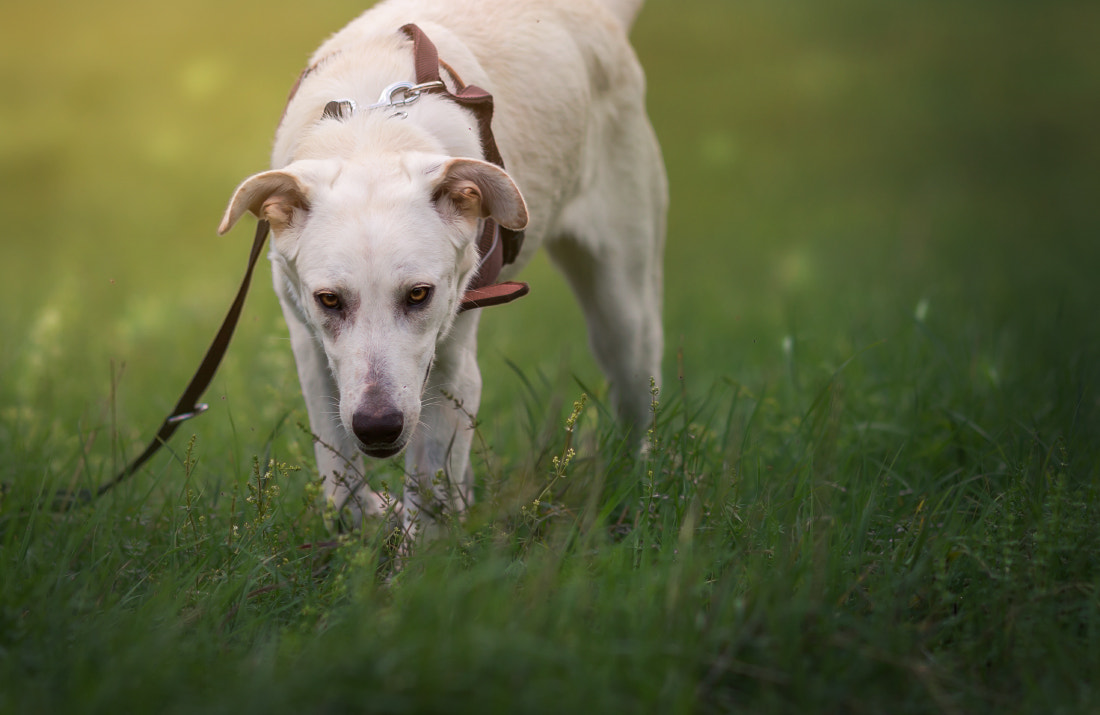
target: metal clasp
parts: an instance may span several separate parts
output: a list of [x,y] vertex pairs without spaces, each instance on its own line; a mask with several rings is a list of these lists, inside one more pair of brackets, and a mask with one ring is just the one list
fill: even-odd
[[[367,106],[367,110],[382,109],[400,109],[410,105],[420,98],[421,93],[445,89],[444,83],[439,80],[418,84],[406,81],[394,83],[386,87],[382,92],[377,103]],[[333,119],[344,121],[348,119],[359,111],[359,107],[355,101],[349,98],[331,100],[326,105],[322,115],[322,119]],[[404,118],[408,115],[402,111],[397,111],[391,116],[395,118]]]
[[197,403],[194,407],[192,411],[171,416],[165,421],[170,424],[180,423],[198,416],[209,409],[209,405],[206,403]]
[[415,102],[425,92],[444,88],[443,82],[439,80],[420,84],[415,84],[405,81],[392,84],[385,88],[381,94],[377,103],[370,105],[368,109],[405,107]]

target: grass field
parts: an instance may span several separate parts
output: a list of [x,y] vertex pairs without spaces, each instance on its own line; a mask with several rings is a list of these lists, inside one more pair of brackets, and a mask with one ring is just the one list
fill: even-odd
[[[724,712],[1100,713],[1100,210],[1100,58],[1095,49],[1100,9],[1095,3],[652,0],[632,34],[650,80],[649,107],[664,149],[672,187],[666,286],[666,365],[645,459],[623,451],[603,410],[606,390],[585,346],[583,325],[562,281],[542,259],[526,273],[533,294],[483,317],[481,362],[486,385],[475,458],[480,500],[468,519],[393,571],[381,528],[328,545],[289,344],[265,276],[261,275],[202,419],[187,424],[166,453],[106,499],[67,513],[47,508],[56,489],[98,485],[138,451],[176,399],[227,307],[247,253],[247,231],[219,240],[213,231],[238,180],[263,167],[286,92],[311,49],[362,9],[353,2],[148,3],[47,1],[4,8],[0,37],[0,217],[0,483],[0,713],[193,712],[719,713]],[[398,481],[401,468],[385,463],[375,478]]]

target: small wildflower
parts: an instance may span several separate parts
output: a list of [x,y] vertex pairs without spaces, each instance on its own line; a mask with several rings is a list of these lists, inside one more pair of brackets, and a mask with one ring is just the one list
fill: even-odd
[[914,317],[917,322],[922,324],[926,322],[927,317],[930,304],[928,298],[923,298],[917,302],[914,312]]

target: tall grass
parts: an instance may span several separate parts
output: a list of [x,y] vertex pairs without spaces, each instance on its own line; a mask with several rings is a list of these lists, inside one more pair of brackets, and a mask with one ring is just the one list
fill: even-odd
[[[1100,671],[1099,338],[1096,321],[1098,105],[1091,5],[810,3],[650,2],[634,31],[674,189],[668,253],[666,368],[643,453],[627,447],[605,408],[606,390],[585,350],[579,312],[544,261],[531,266],[532,296],[484,316],[481,342],[486,391],[474,446],[478,502],[437,540],[400,559],[387,523],[347,536],[326,532],[290,351],[275,303],[260,281],[204,417],[184,427],[165,454],[105,498],[67,512],[51,508],[56,490],[99,485],[136,452],[176,396],[227,304],[246,246],[207,238],[235,181],[260,167],[286,90],[312,46],[359,10],[347,2],[302,10],[289,3],[246,5],[12,7],[0,48],[0,71],[11,89],[0,111],[0,199],[5,229],[0,296],[0,588],[0,712],[731,712],[1094,712],[1100,705],[1093,677]],[[400,465],[380,463],[370,478],[399,484]]]
[[[871,345],[803,392],[778,385],[773,393],[727,382],[698,397],[689,380],[654,394],[654,423],[645,457],[627,451],[595,400],[534,421],[525,450],[481,451],[477,461],[489,482],[471,516],[395,570],[385,528],[331,541],[306,476],[273,460],[220,487],[193,475],[202,445],[190,444],[165,476],[175,486],[161,498],[139,481],[82,510],[58,514],[47,509],[54,480],[6,496],[2,528],[4,626],[3,679],[3,707],[14,711],[95,710],[212,710],[555,711],[570,707],[592,712],[769,710],[946,711],[1042,709],[1052,701],[1069,710],[1095,705],[1089,675],[1100,665],[1092,642],[1100,625],[1096,591],[1100,553],[1096,468],[1086,444],[1056,420],[1040,419],[1025,428],[994,416],[904,408],[905,385],[882,385],[882,361],[917,362],[914,383],[944,379],[929,326],[913,324],[900,339],[912,356]],[[532,384],[524,405],[534,412],[552,398]]]

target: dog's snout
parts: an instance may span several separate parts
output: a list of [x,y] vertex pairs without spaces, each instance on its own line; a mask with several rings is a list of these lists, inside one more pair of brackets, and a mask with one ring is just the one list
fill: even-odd
[[391,407],[375,411],[361,410],[354,413],[352,423],[352,430],[358,439],[365,445],[391,445],[398,441],[404,429],[404,420],[401,412]]

